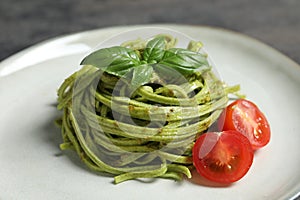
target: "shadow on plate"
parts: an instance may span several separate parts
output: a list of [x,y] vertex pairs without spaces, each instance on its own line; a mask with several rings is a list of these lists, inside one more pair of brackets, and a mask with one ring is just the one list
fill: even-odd
[[192,178],[188,179],[188,177],[186,180],[193,184],[207,187],[222,187],[227,188],[225,187],[229,187],[233,184],[228,184],[216,183],[209,180],[208,180],[200,175],[198,173],[195,168],[191,171],[192,175]]

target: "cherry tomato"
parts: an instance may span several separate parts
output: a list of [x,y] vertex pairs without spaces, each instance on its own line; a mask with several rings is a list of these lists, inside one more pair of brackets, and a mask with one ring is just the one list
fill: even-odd
[[255,150],[264,146],[270,141],[270,127],[268,122],[265,116],[260,110],[253,102],[243,99],[239,99],[230,104],[224,111],[221,116],[219,122],[218,120],[218,125],[219,129],[224,131],[227,130],[235,130],[240,132],[246,136],[249,140],[252,145],[253,149]]
[[219,183],[229,184],[233,182],[237,181],[243,177],[248,171],[252,164],[253,160],[253,151],[251,145],[249,141],[245,136],[240,133],[236,131],[224,131],[222,132],[209,132],[202,135],[197,139],[194,146],[192,151],[193,157],[193,163],[198,173],[208,180],[213,181]]

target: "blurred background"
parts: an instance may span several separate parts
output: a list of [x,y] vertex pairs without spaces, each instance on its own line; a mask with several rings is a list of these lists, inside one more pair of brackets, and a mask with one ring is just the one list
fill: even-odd
[[17,52],[25,48],[37,43],[53,37],[87,30],[120,25],[170,23],[213,26],[228,29],[246,34],[272,46],[293,59],[300,64],[300,0],[263,0],[259,1],[253,0],[212,0],[208,1],[192,0],[182,1],[184,0],[132,0],[0,0],[0,61]]

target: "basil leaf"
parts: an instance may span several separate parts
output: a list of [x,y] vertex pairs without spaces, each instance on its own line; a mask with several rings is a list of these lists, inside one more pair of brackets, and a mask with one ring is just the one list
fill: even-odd
[[166,50],[164,55],[162,59],[159,63],[159,64],[168,66],[173,68],[180,72],[184,75],[187,75],[192,73],[196,71],[206,71],[210,69],[211,69],[207,60],[205,56],[199,53],[191,51],[186,49],[176,48],[173,48]]
[[165,37],[161,36],[162,37],[157,37],[149,41],[147,44],[143,54],[143,59],[149,63],[154,60],[157,62],[159,62],[162,58],[164,54],[165,48]]
[[145,64],[144,65],[140,65],[133,68],[133,70],[131,82],[132,87],[136,88],[145,84],[149,82],[151,78],[153,73],[153,69],[151,65]]
[[80,64],[83,65],[92,65],[103,70],[108,73],[119,76],[122,76],[131,70],[129,69],[141,63],[137,54],[134,50],[127,48],[119,46],[115,46],[115,47],[106,48],[98,50],[90,54],[83,59]]

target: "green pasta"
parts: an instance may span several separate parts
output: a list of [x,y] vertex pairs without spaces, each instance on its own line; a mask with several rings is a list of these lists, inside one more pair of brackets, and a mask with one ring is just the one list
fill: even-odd
[[160,34],[148,40],[141,39],[125,42],[120,46],[98,50],[87,56],[82,62],[83,67],[65,80],[58,90],[58,109],[63,111],[62,116],[57,122],[61,128],[63,142],[60,146],[61,150],[71,149],[76,151],[81,160],[93,171],[107,173],[113,176],[116,184],[128,180],[142,178],[165,178],[180,180],[185,176],[191,178],[191,170],[193,166],[191,154],[194,142],[199,135],[208,130],[211,125],[217,120],[223,109],[227,104],[229,93],[238,95],[239,85],[229,87],[216,77],[208,61],[206,53],[201,53],[202,43],[191,41],[186,49],[175,48],[177,40],[171,36]]

